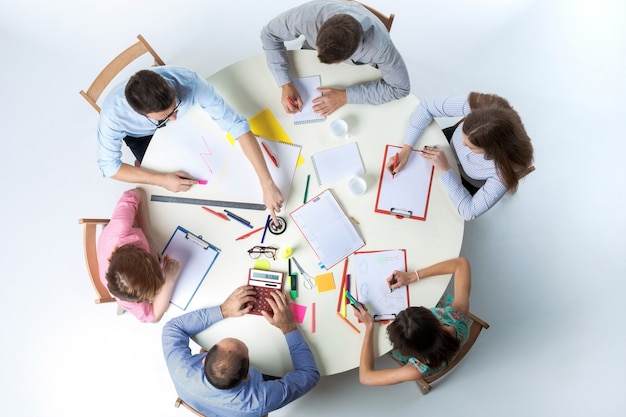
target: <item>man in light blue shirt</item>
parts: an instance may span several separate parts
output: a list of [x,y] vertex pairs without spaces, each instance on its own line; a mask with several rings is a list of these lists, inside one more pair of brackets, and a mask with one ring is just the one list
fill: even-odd
[[[131,77],[128,82],[114,87],[103,102],[97,129],[98,147],[98,164],[104,176],[126,182],[157,185],[174,192],[189,190],[197,181],[185,172],[159,173],[141,169],[140,163],[155,130],[174,120],[194,105],[198,105],[206,111],[221,129],[229,133],[238,140],[244,153],[252,165],[259,179],[263,192],[263,201],[277,224],[274,213],[280,211],[283,201],[283,196],[271,177],[257,141],[251,131],[247,120],[230,107],[209,83],[192,70],[169,66],[160,66],[140,71]],[[122,141],[128,145],[139,163],[134,166],[121,161]]]
[[234,338],[225,338],[212,347],[208,352],[192,355],[189,345],[189,338],[225,318],[238,317],[248,313],[252,308],[255,291],[252,286],[243,286],[236,289],[222,305],[191,312],[171,320],[164,326],[162,340],[164,354],[167,366],[179,397],[201,414],[227,417],[261,416],[280,408],[309,392],[318,383],[320,376],[312,352],[301,335],[293,318],[288,298],[283,292],[272,292],[272,298],[267,298],[274,315],[262,312],[267,321],[282,331],[288,345],[294,369],[279,379],[265,380],[259,371],[249,366],[248,347],[241,341]]
[[289,72],[288,57],[284,42],[294,40],[302,35],[306,38],[302,48],[317,50],[319,61],[326,64],[345,63],[356,65],[368,64],[380,69],[381,79],[349,86],[345,89],[327,88],[320,89],[321,95],[313,100],[315,112],[323,116],[327,116],[346,103],[361,104],[380,104],[407,96],[410,92],[410,82],[407,68],[400,54],[395,47],[385,26],[376,16],[356,1],[336,0],[317,0],[305,3],[286,11],[272,19],[261,31],[261,39],[268,66],[278,85],[282,88],[281,101],[286,113],[294,113],[302,109],[302,101]]

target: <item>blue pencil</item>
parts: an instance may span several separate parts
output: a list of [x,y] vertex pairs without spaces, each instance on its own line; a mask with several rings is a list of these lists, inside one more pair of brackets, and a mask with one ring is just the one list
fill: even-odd
[[225,214],[229,217],[250,228],[254,228],[253,227],[250,223],[248,223],[243,219],[235,215],[234,215],[229,212],[228,212]]

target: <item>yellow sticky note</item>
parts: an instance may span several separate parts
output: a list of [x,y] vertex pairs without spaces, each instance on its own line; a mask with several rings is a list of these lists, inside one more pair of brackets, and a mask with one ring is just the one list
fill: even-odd
[[315,280],[317,288],[319,293],[327,291],[334,290],[335,288],[334,278],[332,272],[329,272],[315,276]]

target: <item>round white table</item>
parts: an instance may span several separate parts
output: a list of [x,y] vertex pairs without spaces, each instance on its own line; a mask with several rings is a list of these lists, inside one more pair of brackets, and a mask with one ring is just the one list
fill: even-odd
[[[452,205],[436,174],[433,179],[426,221],[401,219],[374,211],[385,144],[399,145],[410,114],[419,103],[414,96],[380,105],[344,105],[323,122],[298,125],[292,124],[292,116],[285,113],[280,104],[280,92],[266,66],[263,54],[230,65],[207,79],[230,105],[248,119],[266,108],[270,110],[293,142],[302,146],[303,163],[296,168],[289,196],[280,215],[287,220],[287,230],[281,235],[266,234],[264,245],[293,248],[293,254],[307,273],[313,276],[325,272],[318,267],[318,259],[288,214],[302,205],[307,175],[312,175],[308,192],[309,199],[329,187],[347,214],[359,222],[357,227],[366,244],[361,250],[406,249],[408,270],[414,270],[459,255],[465,223]],[[156,202],[149,202],[152,229],[156,240],[163,248],[177,226],[182,226],[220,248],[221,252],[186,311],[221,304],[235,288],[247,283],[248,271],[256,262],[248,256],[247,250],[260,243],[261,232],[239,241],[234,239],[251,230],[234,221],[227,222],[201,209],[199,205]],[[316,288],[306,290],[299,276],[299,295],[295,303],[308,307],[303,323],[298,326],[313,351],[321,375],[332,375],[358,367],[364,327],[357,322],[350,307],[346,318],[362,331],[359,335],[338,317],[336,312],[344,262],[332,267],[336,290],[319,293]],[[237,337],[248,345],[252,365],[266,374],[282,375],[293,368],[284,336],[261,316],[248,315],[243,317],[222,320],[193,338],[206,349],[225,337]],[[366,172],[367,190],[362,196],[351,196],[347,190],[347,179],[320,188],[316,182],[310,157],[313,153],[351,141],[357,141]],[[319,63],[314,51],[290,51],[291,70],[294,77],[321,75],[322,86],[340,88],[381,77],[379,71],[369,66],[327,65]],[[423,280],[409,287],[411,305],[434,306],[447,287],[451,276],[447,275]],[[171,136],[169,129],[158,129],[142,162],[144,167],[162,171],[170,170],[162,164],[164,157],[161,144]],[[218,200],[220,196],[211,194],[211,188],[196,186],[186,193],[171,193],[159,187],[144,186],[148,194]],[[439,127],[432,122],[416,146],[435,145],[445,150],[452,159],[449,146]],[[331,138],[328,131],[329,124],[339,117],[349,123],[349,137],[339,140]],[[267,211],[232,209],[257,227],[263,226],[267,217]],[[391,349],[382,323],[375,336],[377,353],[381,355]],[[272,270],[287,272],[287,260],[277,256],[276,260],[269,259]],[[311,305],[316,302],[316,332],[311,332]],[[167,315],[176,316],[185,312],[171,305]],[[178,121],[186,120],[182,114]]]

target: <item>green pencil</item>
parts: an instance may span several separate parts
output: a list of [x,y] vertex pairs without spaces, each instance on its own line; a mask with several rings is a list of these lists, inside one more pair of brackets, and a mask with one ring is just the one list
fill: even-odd
[[310,175],[311,174],[307,175],[307,179],[306,184],[304,195],[303,203],[305,203],[307,202],[307,198],[309,186],[310,180]]

